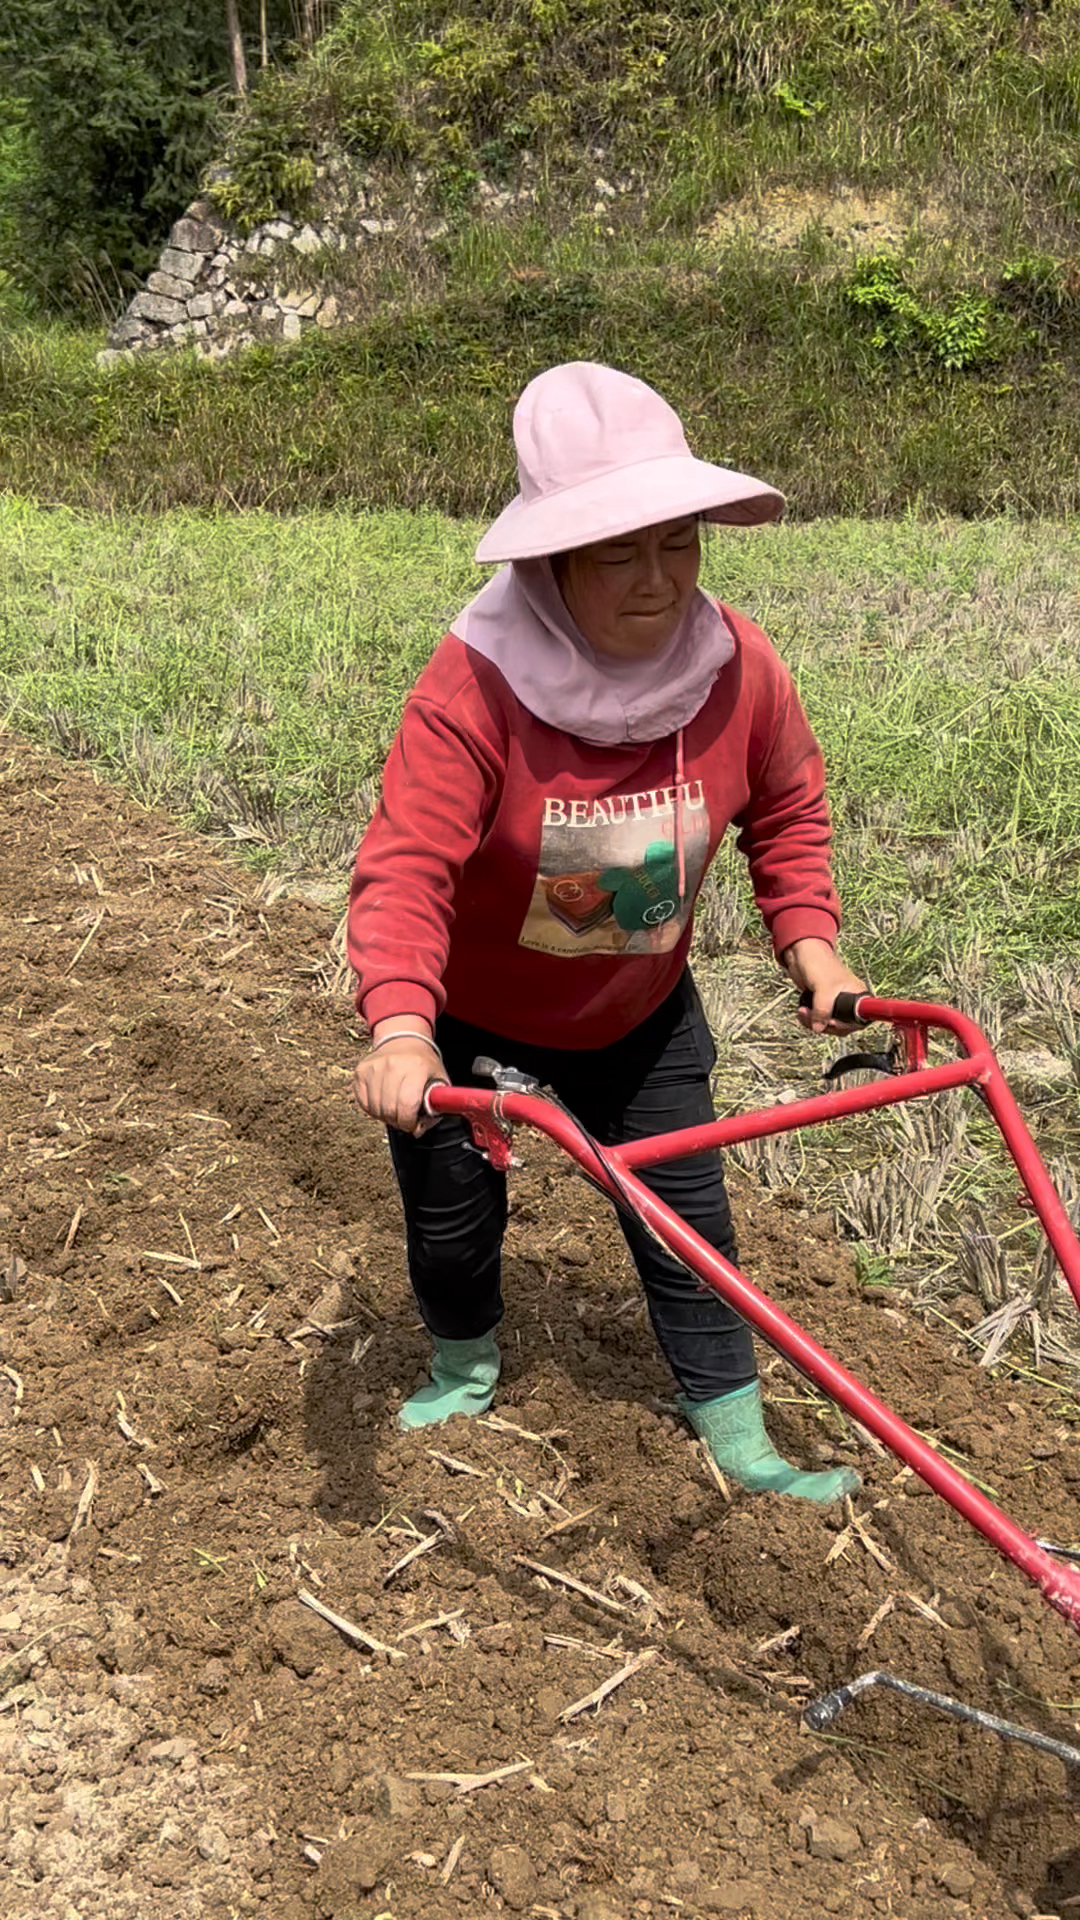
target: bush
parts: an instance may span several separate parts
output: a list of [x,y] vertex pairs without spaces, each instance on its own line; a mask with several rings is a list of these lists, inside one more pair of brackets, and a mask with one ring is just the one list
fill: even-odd
[[25,106],[20,99],[0,96],[0,306],[8,312],[18,311],[24,304],[24,298],[3,262],[12,258],[16,239],[16,224],[12,210],[14,202],[25,188],[34,166],[33,142],[27,123]]
[[316,175],[308,128],[295,91],[281,73],[271,73],[260,84],[258,115],[240,114],[231,143],[228,174],[214,183],[210,193],[222,212],[244,232],[286,206],[299,213],[307,213]]
[[954,372],[987,363],[1000,356],[1006,345],[1006,330],[987,295],[966,290],[937,302],[919,296],[909,285],[899,258],[881,253],[864,259],[852,270],[844,290],[849,304],[871,316],[875,327],[870,339],[875,349],[914,353],[931,366]]

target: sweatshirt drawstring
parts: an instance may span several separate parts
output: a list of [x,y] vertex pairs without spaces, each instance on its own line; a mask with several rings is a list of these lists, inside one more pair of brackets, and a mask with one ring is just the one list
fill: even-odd
[[677,864],[679,909],[680,913],[685,905],[686,885],[686,871],[682,797],[684,781],[684,747],[683,730],[680,726],[676,735],[675,776],[676,788],[674,834]]

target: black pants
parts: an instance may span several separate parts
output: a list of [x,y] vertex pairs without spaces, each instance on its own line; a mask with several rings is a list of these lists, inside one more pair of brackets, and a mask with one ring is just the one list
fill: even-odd
[[[491,1086],[471,1073],[473,1059],[483,1053],[522,1070],[553,1090],[603,1145],[615,1145],[709,1121],[715,1116],[708,1079],[716,1054],[692,977],[687,972],[664,1004],[622,1040],[600,1050],[574,1051],[527,1046],[443,1014],[435,1035],[454,1085]],[[404,1205],[410,1278],[425,1324],[436,1337],[468,1340],[492,1330],[502,1318],[501,1247],[507,1219],[506,1179],[471,1148],[467,1122],[447,1116],[419,1138],[391,1129],[390,1147]],[[691,1400],[708,1400],[748,1384],[756,1374],[750,1329],[716,1294],[674,1261],[642,1227],[620,1215],[620,1222],[643,1285],[654,1330],[679,1385]],[[643,1181],[726,1258],[737,1260],[734,1231],[718,1153],[713,1151],[641,1171]]]

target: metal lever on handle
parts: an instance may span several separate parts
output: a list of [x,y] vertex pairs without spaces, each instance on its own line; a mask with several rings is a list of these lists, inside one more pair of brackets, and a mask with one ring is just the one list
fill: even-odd
[[513,1067],[504,1067],[490,1056],[478,1055],[472,1063],[472,1071],[476,1076],[493,1080],[499,1093],[536,1094],[540,1088],[540,1081]]
[[[845,991],[835,995],[830,1017],[847,1026],[866,1027],[883,1018],[893,1018],[893,1044],[886,1053],[869,1053],[845,1056],[833,1064],[823,1076],[828,1081],[834,1081],[850,1071],[863,1070],[876,1071],[892,1076],[922,1070],[928,1065],[927,1048],[929,1025],[946,1025],[957,1031],[950,1020],[936,1019],[930,1022],[917,1016],[924,1010],[914,1003],[910,1010],[916,1017],[906,1018],[902,1007],[894,1002],[895,1014],[885,1011],[889,1004],[878,1001],[872,993],[856,994]],[[809,1009],[813,1003],[813,993],[806,991],[800,996],[800,1008]],[[927,1006],[925,1013],[939,1016],[949,1010]],[[862,1007],[879,1009],[864,1017],[861,1013]],[[973,1029],[973,1036],[985,1047],[983,1036]]]
[[901,1070],[898,1050],[894,1047],[885,1052],[864,1051],[847,1054],[834,1061],[823,1071],[822,1078],[828,1083],[835,1083],[851,1072],[874,1072],[890,1076],[898,1074]]

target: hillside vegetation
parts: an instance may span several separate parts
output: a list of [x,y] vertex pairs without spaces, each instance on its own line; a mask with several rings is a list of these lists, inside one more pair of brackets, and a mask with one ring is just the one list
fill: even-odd
[[535,371],[559,358],[599,357],[644,374],[681,408],[702,454],[759,468],[788,491],[795,513],[1071,512],[1080,498],[1080,0],[1054,0],[1029,11],[1006,0],[696,0],[669,15],[608,0],[389,0],[374,8],[348,0],[312,54],[269,72],[224,123],[212,193],[243,229],[278,209],[313,215],[344,179],[395,221],[391,236],[309,266],[356,317],[350,329],[284,353],[256,350],[215,371],[184,357],[100,373],[89,342],[14,329],[0,343],[0,398],[10,429],[0,460],[0,485],[45,499],[100,506],[421,506],[482,516],[502,501],[513,479],[507,428],[514,396]]
[[648,195],[650,229],[700,222],[723,200],[779,180],[878,187],[888,184],[954,201],[958,218],[1008,246],[1067,239],[1080,209],[1080,9],[1074,0],[1047,0],[1030,8],[1003,0],[693,0],[671,12],[605,0],[345,0],[336,24],[305,62],[265,80],[227,142],[234,178],[227,195],[237,212],[259,218],[281,201],[296,203],[313,179],[304,161],[328,147],[366,162],[419,163],[430,173],[433,198],[458,207],[483,175],[511,178],[527,155],[537,162],[553,197],[548,212],[570,212],[576,197],[593,202],[597,142],[607,168],[628,173]]

